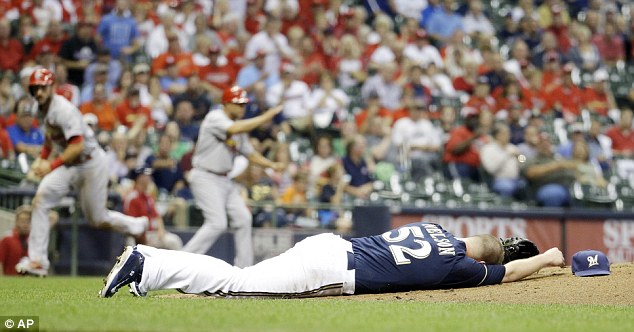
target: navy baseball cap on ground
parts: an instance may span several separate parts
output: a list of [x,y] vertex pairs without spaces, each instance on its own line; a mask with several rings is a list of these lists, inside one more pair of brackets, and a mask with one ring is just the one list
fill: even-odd
[[610,275],[610,264],[606,255],[602,252],[595,250],[583,250],[574,254],[572,258],[572,271],[575,276],[583,277],[588,276]]

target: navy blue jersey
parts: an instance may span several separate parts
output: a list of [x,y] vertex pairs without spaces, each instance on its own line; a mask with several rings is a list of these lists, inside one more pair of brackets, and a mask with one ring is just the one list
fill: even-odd
[[355,261],[355,294],[366,293],[393,292],[424,289],[473,287],[473,286],[497,284],[501,282],[505,273],[505,267],[501,265],[486,265],[466,256],[466,246],[464,242],[457,239],[437,224],[420,222],[407,225],[380,235],[361,238],[355,238],[351,239]]

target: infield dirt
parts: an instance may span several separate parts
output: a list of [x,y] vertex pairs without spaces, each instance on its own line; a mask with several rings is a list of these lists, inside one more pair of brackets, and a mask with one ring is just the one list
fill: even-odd
[[569,266],[562,268],[546,268],[522,281],[491,286],[462,289],[457,289],[422,291],[373,295],[362,295],[345,297],[352,300],[393,300],[437,302],[476,302],[522,304],[580,304],[603,305],[634,305],[634,264],[611,264],[611,276],[577,277],[573,275]]
[[[519,304],[577,304],[600,305],[634,305],[634,263],[611,264],[611,275],[591,277],[577,277],[572,275],[570,267],[558,268],[546,268],[522,281],[498,285],[463,289],[430,290],[396,293],[372,294],[338,297],[340,299],[363,301],[380,301],[384,300],[436,302],[473,302]],[[171,298],[209,298],[209,297],[185,294],[161,294],[156,297]]]

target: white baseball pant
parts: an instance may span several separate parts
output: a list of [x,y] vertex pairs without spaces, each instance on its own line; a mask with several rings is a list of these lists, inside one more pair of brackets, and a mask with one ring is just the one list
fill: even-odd
[[240,194],[239,186],[230,178],[194,168],[189,173],[189,183],[197,205],[201,208],[204,218],[204,223],[182,250],[191,253],[206,254],[218,238],[228,227],[228,218],[230,219],[232,228],[235,228],[234,236],[236,253],[234,264],[239,267],[245,267],[253,264],[252,216]]
[[103,150],[98,149],[93,152],[91,159],[77,166],[60,166],[44,177],[39,185],[34,199],[30,233],[28,243],[28,254],[30,260],[41,264],[43,269],[48,269],[50,263],[48,259],[48,249],[50,226],[48,215],[50,209],[56,206],[68,194],[72,187],[77,190],[82,211],[90,224],[94,226],[108,225],[121,232],[136,235],[141,234],[145,229],[145,221],[141,218],[134,218],[115,211],[107,210],[106,206],[108,190],[108,165]]
[[352,255],[352,244],[336,235],[329,233],[310,237],[298,243],[292,248],[280,255],[246,268],[239,268],[210,256],[194,254],[180,251],[173,251],[138,245],[137,250],[146,257],[139,287],[142,292],[165,289],[177,289],[186,293],[223,297],[299,298],[304,297],[328,296],[354,293],[355,269],[348,269],[348,260]]

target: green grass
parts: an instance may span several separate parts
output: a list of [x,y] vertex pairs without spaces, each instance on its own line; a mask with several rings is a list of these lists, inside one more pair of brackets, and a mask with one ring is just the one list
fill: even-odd
[[40,320],[40,331],[265,331],[403,331],[407,332],[422,331],[589,331],[597,332],[618,331],[634,331],[634,306],[508,305],[472,303],[428,303],[402,300],[356,301],[341,299],[271,300],[184,299],[151,297],[135,298],[127,293],[127,286],[112,298],[103,300],[96,295],[102,284],[100,278],[76,278],[50,277],[45,279],[27,278],[0,278],[0,315],[38,315]]

